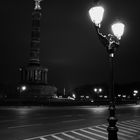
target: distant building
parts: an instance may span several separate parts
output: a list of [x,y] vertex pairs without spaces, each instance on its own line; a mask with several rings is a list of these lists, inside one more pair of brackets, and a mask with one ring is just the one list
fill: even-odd
[[20,67],[20,84],[19,89],[18,87],[20,93],[24,92],[24,95],[31,97],[33,96],[38,97],[50,97],[55,96],[56,91],[57,91],[56,87],[55,87],[48,85],[47,79],[47,75],[48,69],[40,64],[39,53],[40,55],[40,46],[39,48],[40,42],[40,26],[41,12],[41,8],[40,4],[41,0],[35,0],[35,6],[34,10],[32,14],[32,25],[31,42],[30,51],[28,64],[24,66]]

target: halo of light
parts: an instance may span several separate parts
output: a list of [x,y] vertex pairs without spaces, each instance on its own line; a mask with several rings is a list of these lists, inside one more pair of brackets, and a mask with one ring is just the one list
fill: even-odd
[[21,87],[21,91],[24,91],[28,88],[24,85],[22,86]]
[[122,35],[123,35],[125,26],[123,23],[119,22],[112,24],[111,28],[114,35],[120,40]]
[[97,7],[93,7],[89,10],[89,14],[92,21],[96,26],[99,26],[102,21],[104,12],[104,8],[101,6],[95,6]]

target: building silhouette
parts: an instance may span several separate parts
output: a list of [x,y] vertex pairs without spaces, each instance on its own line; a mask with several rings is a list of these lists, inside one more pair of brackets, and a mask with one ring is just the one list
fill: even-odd
[[[48,84],[47,79],[47,75],[48,69],[40,64],[40,60],[39,56],[40,52],[40,29],[41,13],[41,9],[40,2],[43,0],[33,0],[35,1],[35,5],[34,10],[32,14],[32,26],[31,41],[30,48],[29,59],[27,65],[20,67],[20,81],[19,92],[23,95],[21,96],[30,97],[39,97],[39,98],[43,97],[47,97],[49,98],[55,95],[56,90],[57,91],[56,87],[49,85]],[[25,94],[22,94],[23,93]]]

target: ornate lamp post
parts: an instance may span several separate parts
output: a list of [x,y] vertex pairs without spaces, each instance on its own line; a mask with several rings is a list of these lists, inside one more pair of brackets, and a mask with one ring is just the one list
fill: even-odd
[[109,57],[110,69],[110,83],[109,100],[109,115],[108,119],[109,125],[107,129],[108,133],[108,140],[118,140],[117,135],[118,127],[117,129],[116,122],[118,121],[116,117],[115,116],[115,103],[114,86],[114,62],[115,50],[119,47],[120,43],[121,36],[123,35],[124,29],[124,24],[120,22],[116,23],[111,26],[113,34],[104,35],[100,32],[101,24],[103,17],[104,12],[104,8],[100,6],[95,6],[97,7],[94,7],[89,10],[89,14],[91,19],[94,24],[96,30],[97,36],[98,34],[99,39],[103,45],[106,49]]

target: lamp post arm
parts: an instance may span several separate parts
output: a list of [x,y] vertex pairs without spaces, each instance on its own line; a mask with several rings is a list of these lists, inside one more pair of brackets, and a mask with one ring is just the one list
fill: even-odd
[[100,31],[100,27],[95,25],[95,29],[99,39],[103,45],[103,46],[107,48],[109,44],[109,41],[106,35],[103,35]]
[[119,39],[113,35],[112,34],[108,34],[108,38],[110,39],[108,39],[110,43],[114,45],[115,48],[119,47],[120,43]]

